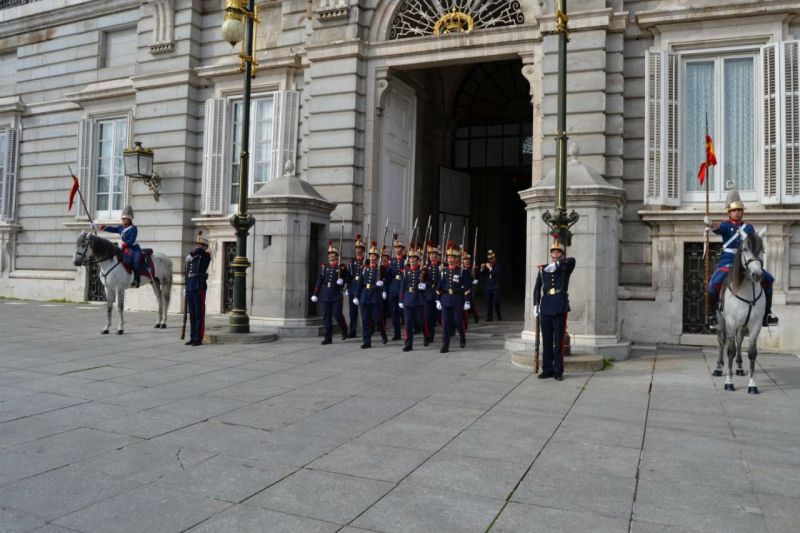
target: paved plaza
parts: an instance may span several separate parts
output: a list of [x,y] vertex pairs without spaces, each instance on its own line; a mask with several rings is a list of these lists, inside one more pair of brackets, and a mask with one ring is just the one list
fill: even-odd
[[106,311],[99,306],[0,300],[0,531],[5,532],[412,532],[725,532],[800,532],[800,359],[789,354],[759,356],[759,397],[746,394],[746,378],[736,378],[736,392],[722,391],[722,380],[709,375],[716,355],[698,349],[639,347],[630,358],[596,374],[569,374],[562,383],[540,379],[511,365],[503,346],[503,333],[514,331],[514,324],[472,327],[467,346],[442,356],[433,346],[402,354],[400,342],[361,351],[359,339],[321,347],[318,339],[283,339],[270,344],[185,346],[178,338],[178,316],[165,331],[152,329],[156,314],[128,312],[125,336],[99,335]]

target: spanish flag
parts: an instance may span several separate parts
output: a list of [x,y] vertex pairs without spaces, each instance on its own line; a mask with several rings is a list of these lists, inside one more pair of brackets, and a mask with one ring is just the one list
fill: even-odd
[[708,171],[708,167],[717,165],[717,160],[715,155],[713,141],[710,135],[706,135],[705,138],[706,144],[705,148],[706,152],[706,160],[701,164],[698,177],[701,187],[703,185]]

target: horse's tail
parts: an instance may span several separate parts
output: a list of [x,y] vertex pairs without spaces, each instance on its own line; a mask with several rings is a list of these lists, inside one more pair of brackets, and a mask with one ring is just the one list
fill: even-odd
[[168,308],[171,297],[171,291],[173,280],[173,262],[166,254],[158,252],[160,253],[153,253],[152,257],[155,268],[155,277],[158,279],[161,290],[162,296],[167,307]]

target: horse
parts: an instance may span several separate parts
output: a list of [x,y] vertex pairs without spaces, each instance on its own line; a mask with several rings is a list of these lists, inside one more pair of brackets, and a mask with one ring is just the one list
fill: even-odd
[[734,391],[733,376],[733,364],[735,355],[740,365],[736,375],[745,375],[741,368],[741,349],[746,330],[749,337],[748,357],[750,362],[748,394],[759,394],[754,377],[758,335],[761,328],[766,305],[761,280],[763,276],[764,244],[760,235],[741,233],[741,245],[737,251],[732,268],[722,292],[722,308],[717,311],[719,328],[718,333],[719,355],[714,375],[722,376],[723,360],[723,352],[727,350],[728,360],[728,372],[724,387],[725,391]]
[[[123,315],[125,290],[130,288],[134,273],[128,273],[125,268],[119,268],[122,264],[122,255],[118,246],[110,241],[97,235],[93,232],[89,233],[84,231],[78,237],[72,263],[77,267],[88,264],[91,258],[95,259],[100,268],[100,278],[105,290],[107,307],[107,322],[101,333],[108,334],[112,318],[112,310],[115,300],[118,300],[119,325],[117,335],[124,334],[124,319]],[[167,314],[171,297],[172,277],[172,261],[165,254],[156,252],[152,254],[152,261],[155,268],[152,277],[141,277],[141,283],[151,283],[158,302],[158,319],[154,328],[166,328]]]

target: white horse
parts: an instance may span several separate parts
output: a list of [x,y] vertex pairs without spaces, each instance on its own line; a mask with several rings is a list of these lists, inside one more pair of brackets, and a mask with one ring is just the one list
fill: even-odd
[[748,356],[750,364],[748,393],[753,394],[759,393],[754,377],[755,365],[757,354],[757,339],[761,328],[765,310],[764,290],[762,286],[764,249],[760,235],[740,233],[742,243],[737,252],[723,292],[723,309],[718,311],[718,322],[720,326],[718,331],[719,357],[714,375],[721,375],[723,364],[723,352],[727,349],[728,361],[728,371],[724,389],[734,392],[733,375],[734,357],[738,355],[739,364],[741,368],[741,349],[746,330],[749,340]]
[[[124,318],[123,314],[125,289],[130,288],[133,277],[133,273],[128,273],[122,264],[120,250],[114,243],[93,233],[82,232],[77,240],[77,247],[73,256],[73,262],[75,266],[86,265],[93,256],[100,268],[100,278],[105,290],[107,305],[107,322],[101,333],[108,334],[112,318],[112,310],[115,300],[118,300],[119,326],[116,334],[124,334]],[[167,314],[171,297],[172,275],[172,262],[165,254],[153,252],[152,259],[155,270],[155,274],[152,280],[144,275],[141,279],[142,283],[152,283],[153,289],[158,302],[158,319],[154,328],[166,328]]]

